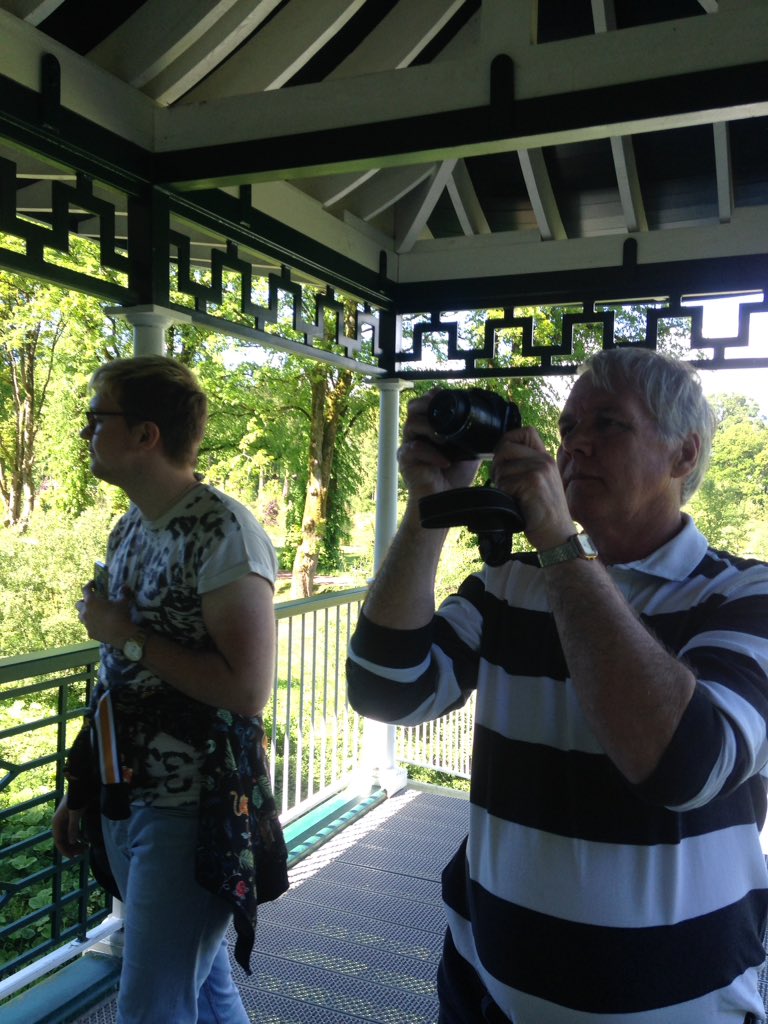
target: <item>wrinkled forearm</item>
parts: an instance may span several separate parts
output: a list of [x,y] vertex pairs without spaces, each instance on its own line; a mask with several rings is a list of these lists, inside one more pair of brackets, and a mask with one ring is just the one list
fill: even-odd
[[420,526],[417,503],[413,500],[409,505],[384,561],[371,585],[364,607],[367,617],[376,624],[395,629],[417,629],[429,624],[435,612],[434,588],[438,563],[446,535],[444,530],[424,529]]

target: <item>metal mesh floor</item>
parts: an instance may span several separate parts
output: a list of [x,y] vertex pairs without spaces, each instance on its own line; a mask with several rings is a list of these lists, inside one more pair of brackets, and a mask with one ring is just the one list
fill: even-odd
[[[437,1018],[435,974],[442,945],[444,917],[440,896],[440,873],[467,832],[469,805],[464,798],[410,788],[378,806],[297,865],[291,872],[291,888],[279,900],[261,907],[250,978],[235,965],[234,970],[246,1010],[254,1024],[349,1024],[358,1020],[383,1024],[434,1024]],[[80,1020],[80,1024],[115,1024],[114,998]]]

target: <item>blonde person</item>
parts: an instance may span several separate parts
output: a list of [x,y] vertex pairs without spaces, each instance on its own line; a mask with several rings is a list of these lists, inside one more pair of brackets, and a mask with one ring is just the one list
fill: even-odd
[[[100,676],[92,713],[102,761],[103,833],[111,869],[125,904],[125,941],[118,1005],[119,1024],[242,1022],[248,1019],[232,978],[225,934],[234,914],[238,958],[246,969],[252,945],[257,894],[253,867],[259,843],[270,842],[279,866],[285,849],[264,776],[261,713],[271,690],[274,656],[273,589],[277,566],[273,548],[264,531],[245,507],[199,479],[194,469],[206,422],[207,401],[192,372],[172,359],[147,356],[104,364],[91,379],[93,394],[82,435],[88,443],[93,475],[124,490],[132,505],[113,530],[106,549],[107,593],[88,583],[76,607],[89,636],[101,642]],[[80,851],[80,813],[64,800],[54,818],[54,836],[65,855]],[[259,787],[265,788],[262,806],[251,798]],[[268,826],[260,833],[257,809]]]

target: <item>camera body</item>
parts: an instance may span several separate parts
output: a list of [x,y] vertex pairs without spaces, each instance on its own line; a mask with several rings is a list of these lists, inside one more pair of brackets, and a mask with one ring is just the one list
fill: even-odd
[[[495,393],[477,388],[439,391],[432,399],[427,411],[428,422],[442,442],[439,449],[455,461],[490,456],[505,432],[522,426],[518,407]],[[495,488],[487,485],[454,489],[422,497],[419,502],[421,525],[425,528],[444,528],[464,526],[477,535],[481,556],[491,566],[501,565],[511,557],[512,535],[525,527],[515,499]]]
[[518,407],[495,393],[478,388],[451,390],[441,390],[432,399],[428,408],[427,415],[431,428],[454,450],[450,453],[457,459],[467,459],[490,456],[504,433],[521,426],[521,417]]

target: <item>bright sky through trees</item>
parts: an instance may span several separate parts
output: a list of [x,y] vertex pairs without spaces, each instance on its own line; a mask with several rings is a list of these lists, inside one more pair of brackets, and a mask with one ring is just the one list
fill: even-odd
[[[763,413],[768,416],[768,367],[745,370],[699,371],[705,394],[730,393],[743,394],[759,403]],[[735,337],[738,330],[739,304],[744,301],[758,301],[761,296],[742,296],[738,297],[704,301],[704,337]],[[749,354],[768,358],[768,313],[752,315]]]

